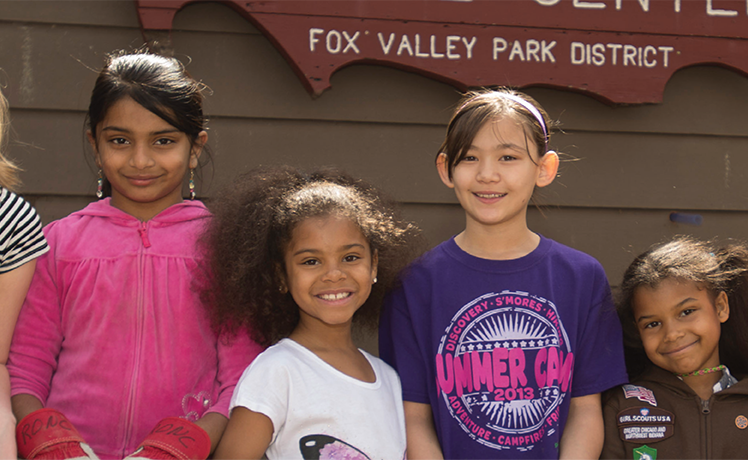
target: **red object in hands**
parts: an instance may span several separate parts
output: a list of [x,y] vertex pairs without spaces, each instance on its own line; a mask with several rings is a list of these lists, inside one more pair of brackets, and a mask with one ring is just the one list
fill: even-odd
[[127,459],[176,459],[183,460],[198,459],[205,460],[210,453],[211,441],[209,435],[197,425],[187,420],[176,417],[167,417],[159,422],[134,453],[128,456]]
[[43,460],[50,459],[71,459],[75,458],[90,459],[98,459],[69,420],[60,412],[54,409],[46,408],[34,411],[23,418],[16,428],[16,438],[19,455],[27,459]]

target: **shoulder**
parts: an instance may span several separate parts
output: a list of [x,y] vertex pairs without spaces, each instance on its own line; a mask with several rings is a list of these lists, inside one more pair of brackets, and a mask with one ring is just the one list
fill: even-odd
[[[189,240],[183,240],[188,248],[193,246],[195,240],[199,238],[207,228],[213,216],[201,201],[184,201],[171,206],[152,218],[150,224],[155,229],[160,229],[167,234],[172,234],[176,231],[189,238]],[[178,244],[179,241],[170,240],[169,245]]]
[[4,206],[7,204],[24,203],[25,200],[13,192],[0,186],[0,205]]
[[298,357],[297,351],[293,345],[287,339],[283,339],[278,342],[270,346],[258,355],[257,360],[268,360],[268,361],[289,359]]
[[36,211],[32,206],[21,197],[10,191],[4,188],[0,187],[0,218],[3,228],[12,225],[24,222],[29,223],[34,223],[39,221]]
[[372,355],[364,350],[360,350],[366,357],[371,364],[377,374],[382,376],[387,379],[396,379],[399,381],[398,375],[394,368],[381,359],[377,357]]
[[607,276],[604,269],[597,259],[590,255],[552,240],[550,240],[551,244],[547,253],[546,260],[547,267],[551,271],[550,275],[561,284],[565,282],[584,290],[590,289],[598,295],[604,291],[609,291]]
[[4,188],[0,187],[0,222],[3,228],[20,225],[25,226],[38,223],[39,219],[34,208],[21,197],[10,191]]
[[238,387],[250,387],[254,388],[258,385],[263,386],[270,380],[277,382],[279,378],[287,379],[288,369],[293,369],[298,366],[299,362],[298,356],[294,354],[292,350],[285,346],[281,342],[270,347],[259,354],[245,369],[237,384]]
[[250,365],[247,369],[261,369],[265,370],[272,367],[283,367],[292,366],[300,361],[304,361],[303,353],[299,350],[288,339],[284,339],[279,342],[269,347],[260,353]]
[[109,224],[109,219],[93,219],[92,217],[99,215],[104,215],[108,210],[104,209],[104,205],[103,201],[93,202],[84,208],[74,212],[60,219],[53,221],[46,225],[43,229],[44,234],[51,246],[56,247],[62,241],[68,240],[71,236],[75,239],[94,237],[92,238],[99,238],[104,235],[103,228]]
[[205,205],[200,201],[196,201],[188,200],[175,204],[164,210],[153,218],[153,222],[165,224],[173,223],[192,222],[201,222],[210,219],[212,215]]
[[554,240],[548,239],[550,244],[548,256],[552,259],[553,263],[565,265],[573,267],[577,270],[590,270],[603,272],[602,266],[597,259],[590,255],[581,251],[565,245]]
[[27,262],[48,252],[49,247],[43,235],[40,218],[33,207],[21,197],[6,189],[0,187],[0,274],[16,269]]

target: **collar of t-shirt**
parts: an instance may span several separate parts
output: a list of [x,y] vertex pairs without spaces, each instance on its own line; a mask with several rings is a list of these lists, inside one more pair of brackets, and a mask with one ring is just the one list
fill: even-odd
[[730,387],[738,382],[736,378],[731,375],[728,368],[726,366],[722,372],[722,376],[718,382],[713,386],[713,393],[717,393]]

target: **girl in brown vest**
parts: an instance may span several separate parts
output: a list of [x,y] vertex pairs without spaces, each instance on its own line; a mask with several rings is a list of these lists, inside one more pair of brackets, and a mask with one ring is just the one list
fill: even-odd
[[748,446],[748,379],[742,379],[747,375],[748,328],[745,302],[747,298],[748,247],[738,243],[719,249],[714,244],[681,236],[668,243],[657,245],[635,259],[624,274],[618,312],[624,328],[628,370],[633,382],[608,391],[604,399],[606,438],[602,458],[650,459],[659,458],[745,458]]

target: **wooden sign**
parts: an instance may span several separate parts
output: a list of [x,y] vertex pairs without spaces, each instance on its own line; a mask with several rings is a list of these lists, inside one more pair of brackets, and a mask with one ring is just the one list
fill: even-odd
[[[748,0],[736,0],[371,0],[323,1],[299,0],[251,1],[222,0],[265,34],[287,60],[309,91],[317,97],[330,86],[330,77],[337,69],[354,64],[379,64],[415,72],[450,84],[462,90],[476,86],[506,85],[515,87],[542,86],[580,91],[602,100],[615,103],[652,103],[661,101],[665,85],[674,72],[686,67],[703,64],[725,66],[748,76]],[[170,30],[175,13],[184,6],[198,0],[136,0],[142,30]]]

